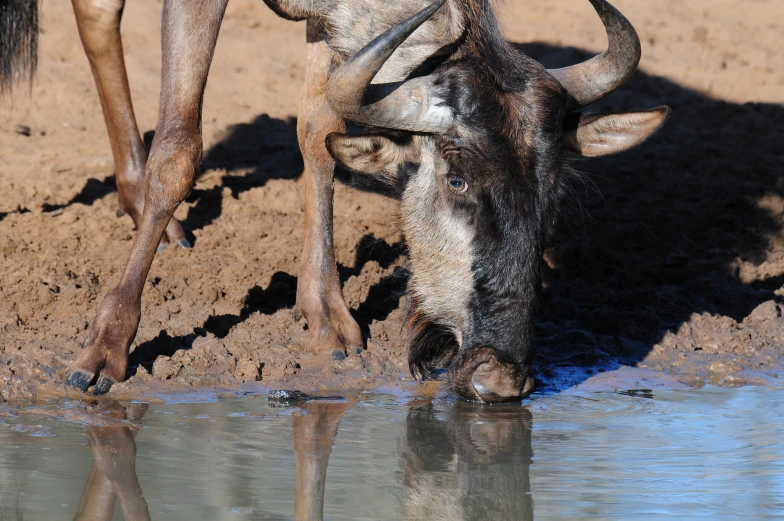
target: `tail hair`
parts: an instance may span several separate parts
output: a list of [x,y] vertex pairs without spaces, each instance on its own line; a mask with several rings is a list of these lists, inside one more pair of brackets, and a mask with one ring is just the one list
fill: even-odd
[[39,0],[0,0],[0,94],[9,91],[15,84],[32,80],[37,64],[38,36],[39,32]]

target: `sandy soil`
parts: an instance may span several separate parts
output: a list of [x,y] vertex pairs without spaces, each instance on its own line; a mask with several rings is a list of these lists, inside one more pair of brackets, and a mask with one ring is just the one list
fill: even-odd
[[[661,0],[655,3],[619,0],[614,3],[635,23],[643,42],[643,61],[637,77],[603,104],[611,108],[647,108],[668,103],[675,111],[665,130],[640,149],[616,158],[580,163],[584,175],[564,202],[562,223],[549,251],[546,297],[538,331],[538,371],[543,388],[623,388],[713,384],[734,385],[771,382],[784,368],[784,320],[779,302],[784,294],[784,106],[783,3],[772,0]],[[278,19],[260,1],[232,0],[221,34],[207,90],[204,112],[205,169],[187,202],[177,211],[195,246],[192,251],[170,248],[156,257],[144,294],[143,317],[131,359],[131,378],[111,392],[116,396],[222,388],[258,388],[260,384],[317,388],[339,385],[351,377],[351,387],[391,385],[407,376],[401,328],[405,274],[400,235],[389,223],[396,205],[379,197],[339,186],[336,204],[336,245],[348,302],[368,338],[367,350],[342,360],[304,352],[304,322],[295,322],[292,315],[302,235],[301,159],[295,137],[295,119],[304,70],[304,25]],[[0,398],[13,401],[69,393],[63,384],[63,371],[76,354],[101,297],[117,282],[134,234],[129,217],[118,218],[111,157],[95,90],[68,2],[44,2],[40,65],[32,90],[0,102],[0,354]],[[500,11],[509,38],[548,66],[569,64],[601,50],[605,42],[602,26],[585,0],[508,0]],[[123,34],[137,116],[143,132],[155,128],[160,70],[160,0],[134,0],[126,7]]]

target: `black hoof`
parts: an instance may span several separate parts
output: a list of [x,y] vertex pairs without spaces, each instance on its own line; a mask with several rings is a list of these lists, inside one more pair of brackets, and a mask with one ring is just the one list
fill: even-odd
[[67,378],[67,384],[83,392],[87,390],[95,375],[89,374],[78,370],[74,370]]
[[93,395],[97,396],[106,394],[111,388],[115,382],[113,380],[105,376],[101,375],[93,388],[92,393]]
[[186,249],[192,249],[192,246],[189,241],[185,238],[181,239],[176,241],[176,242],[181,248]]

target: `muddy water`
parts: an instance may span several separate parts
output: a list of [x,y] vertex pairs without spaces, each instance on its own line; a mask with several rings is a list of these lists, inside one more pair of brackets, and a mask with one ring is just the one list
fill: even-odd
[[344,401],[312,402],[296,407],[272,408],[263,395],[201,403],[66,405],[2,412],[0,430],[0,520],[102,519],[207,520],[327,519],[332,520],[411,520],[688,519],[780,519],[784,512],[784,393],[770,387],[623,394],[591,393],[540,396],[524,405],[483,407],[437,399],[433,401],[384,395],[364,395]]

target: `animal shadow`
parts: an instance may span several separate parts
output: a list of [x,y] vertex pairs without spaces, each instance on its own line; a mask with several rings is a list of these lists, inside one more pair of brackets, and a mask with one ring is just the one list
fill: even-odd
[[[771,211],[759,203],[766,196],[784,196],[784,160],[779,151],[784,138],[784,107],[762,103],[737,104],[715,99],[667,80],[638,71],[631,81],[590,110],[614,111],[635,110],[666,104],[673,108],[672,117],[658,135],[634,150],[616,156],[573,164],[580,173],[563,203],[562,217],[547,254],[547,286],[536,336],[541,377],[551,390],[572,386],[598,371],[639,363],[668,330],[676,330],[695,313],[709,313],[742,320],[759,304],[778,297],[773,293],[784,281],[781,272],[761,281],[743,282],[738,275],[737,258],[758,265],[766,260],[771,236],[781,231],[778,219],[783,210]],[[532,44],[516,46],[548,67],[562,67],[591,57],[583,50]],[[579,370],[559,380],[561,366]]]
[[206,336],[209,332],[218,338],[225,338],[233,327],[242,322],[256,312],[269,315],[273,314],[279,310],[293,307],[295,302],[297,278],[285,272],[276,272],[272,277],[266,289],[256,286],[250,289],[245,297],[243,307],[238,315],[218,315],[209,317],[201,327],[195,328],[193,332],[186,335],[171,337],[166,331],[162,331],[158,336],[151,340],[138,345],[129,356],[129,369],[133,375],[140,364],[149,370],[159,355],[170,356],[182,349],[190,349],[197,338]]
[[[405,294],[410,273],[402,266],[396,266],[391,274],[384,277],[370,288],[367,297],[355,310],[350,311],[360,327],[364,340],[370,339],[370,326],[374,320],[383,321],[395,310],[399,307],[400,298]],[[360,274],[365,264],[371,261],[377,261],[382,269],[386,269],[393,265],[401,255],[407,253],[403,242],[389,244],[385,240],[376,238],[372,235],[364,235],[358,244],[355,257],[354,267],[350,268],[340,265],[338,267],[340,277],[343,284],[351,276]]]
[[[187,232],[205,227],[213,222],[221,213],[222,189],[228,187],[234,197],[255,187],[264,186],[269,179],[297,179],[304,168],[296,136],[296,117],[285,120],[259,115],[251,123],[241,123],[230,126],[221,140],[214,145],[204,154],[201,173],[211,170],[223,170],[230,172],[246,170],[243,174],[229,174],[224,176],[220,185],[207,189],[194,188],[186,200],[196,204],[190,211],[184,224]],[[80,192],[64,204],[44,204],[42,210],[47,213],[56,212],[77,203],[89,206],[109,194],[117,191],[116,178],[113,174],[103,180],[90,177]],[[150,152],[155,131],[144,132],[143,141],[147,156]],[[26,208],[16,212],[0,213],[0,221],[10,213],[26,213]],[[196,240],[191,234],[191,242]]]
[[116,177],[112,175],[103,180],[99,180],[95,178],[89,178],[82,190],[66,203],[54,205],[46,203],[43,206],[42,210],[46,213],[56,212],[74,204],[81,204],[89,206],[111,193],[117,191],[116,182]]
[[[211,334],[220,339],[225,338],[233,327],[245,321],[254,313],[270,315],[284,309],[292,309],[296,303],[297,277],[284,272],[275,272],[266,288],[255,286],[248,291],[239,314],[214,315],[208,318],[201,327],[196,327],[190,334],[173,337],[163,330],[153,339],[138,345],[129,356],[129,371],[132,376],[140,364],[150,371],[153,364],[158,356],[171,356],[179,350],[190,349],[197,338]],[[396,267],[392,274],[383,278],[370,289],[367,298],[351,313],[357,321],[365,338],[369,338],[369,326],[375,320],[384,320],[398,307],[400,298],[405,291],[409,273],[401,267]],[[401,243],[389,244],[384,239],[378,239],[371,235],[364,235],[357,246],[355,264],[353,268],[338,266],[343,281],[354,275],[358,275],[366,263],[372,261],[378,262],[382,268],[389,268],[405,250]]]
[[[202,173],[211,170],[224,170],[230,173],[223,176],[219,184],[210,188],[194,188],[186,200],[195,204],[190,210],[184,224],[186,230],[191,231],[204,228],[221,215],[223,190],[229,188],[233,197],[254,188],[264,186],[270,179],[297,179],[302,173],[304,166],[296,135],[296,119],[281,120],[264,115],[259,115],[252,122],[232,125],[225,133],[222,139],[205,152],[202,164]],[[230,172],[245,171],[236,175]]]

